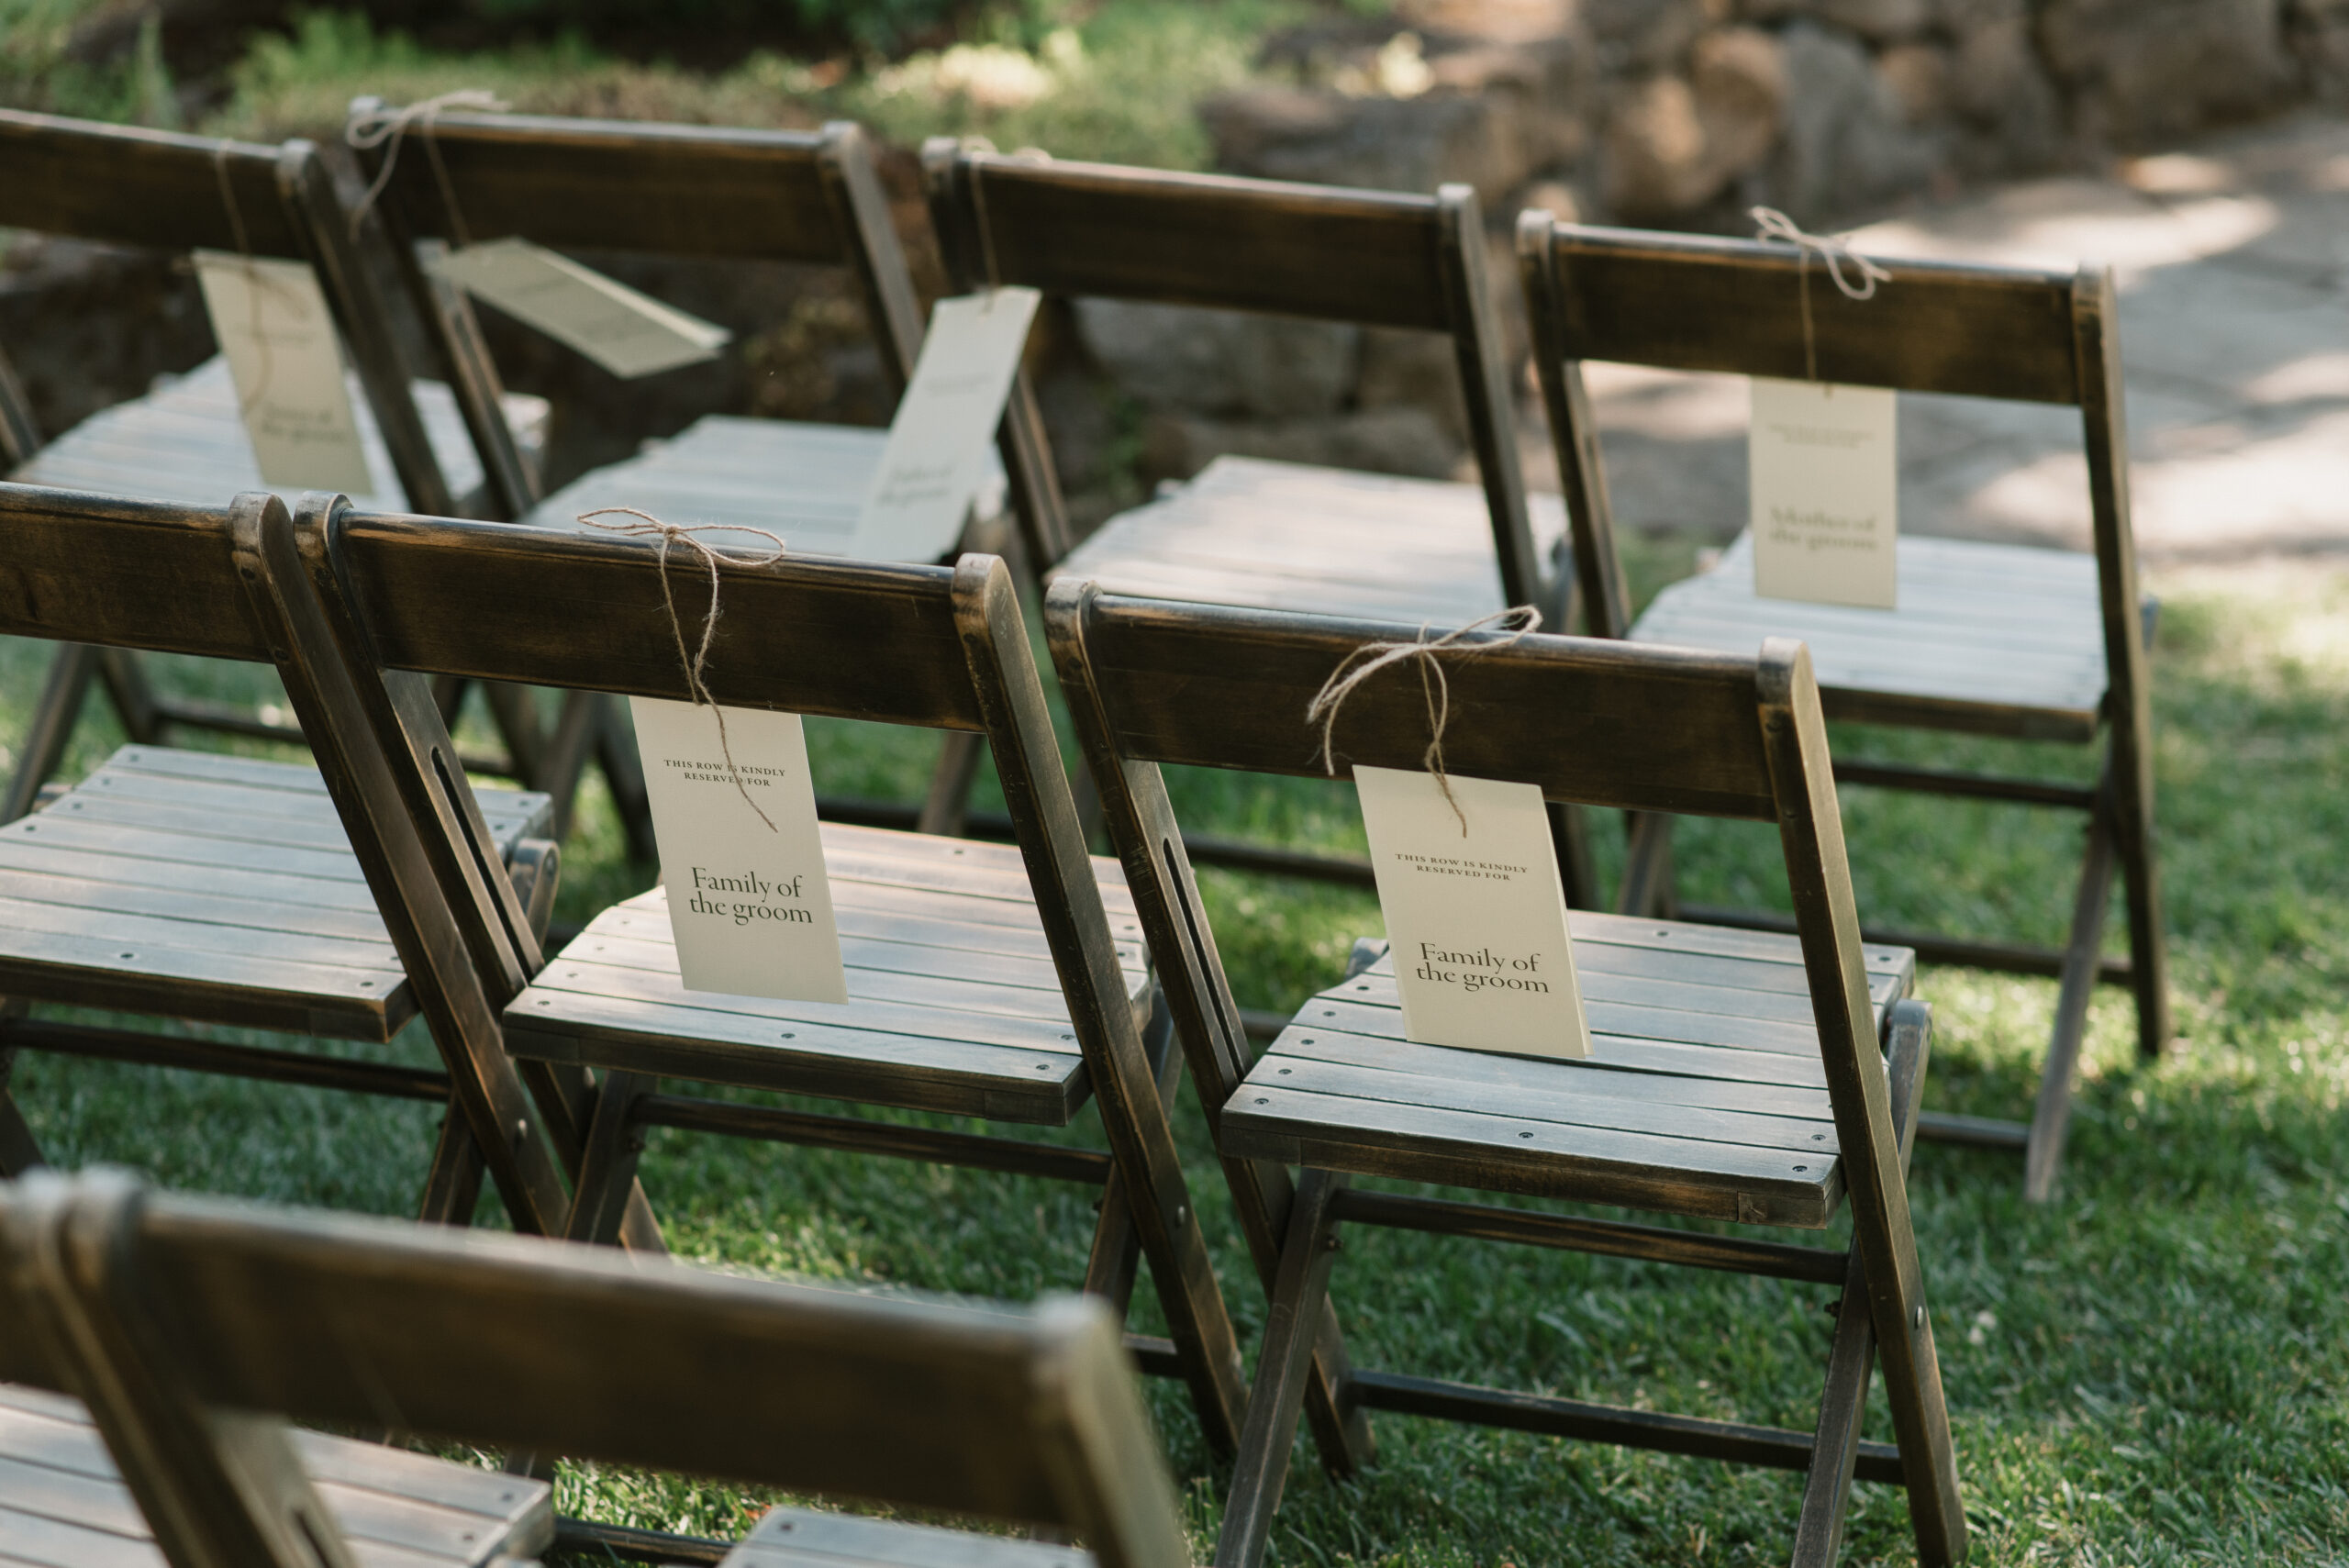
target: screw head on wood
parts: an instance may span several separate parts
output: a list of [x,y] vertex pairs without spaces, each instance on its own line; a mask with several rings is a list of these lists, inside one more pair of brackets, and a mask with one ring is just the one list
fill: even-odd
[[1926,1309],[1920,1302],[1913,1308],[1912,1322],[1915,1330],[1921,1331],[1925,1329],[1927,1319]]

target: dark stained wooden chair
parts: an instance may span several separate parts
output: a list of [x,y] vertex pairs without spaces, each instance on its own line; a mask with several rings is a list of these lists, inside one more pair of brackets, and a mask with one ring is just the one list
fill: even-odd
[[[716,1275],[669,1263],[641,1268],[598,1251],[146,1194],[120,1176],[96,1174],[0,1191],[0,1322],[12,1287],[34,1333],[0,1336],[0,1377],[44,1383],[82,1396],[123,1473],[114,1483],[69,1401],[0,1390],[0,1416],[39,1401],[55,1462],[22,1477],[51,1516],[106,1502],[114,1555],[62,1550],[29,1560],[47,1568],[106,1568],[156,1560],[127,1551],[142,1511],[173,1568],[414,1568],[484,1561],[487,1541],[518,1558],[547,1544],[545,1485],[410,1453],[288,1429],[286,1419],[532,1451],[980,1519],[1078,1538],[1084,1549],[788,1506],[774,1508],[724,1562],[731,1568],[879,1565],[932,1568],[1177,1568],[1190,1562],[1174,1488],[1109,1314],[1097,1302],[1058,1297],[1032,1309],[983,1307]],[[386,1526],[429,1519],[474,1537],[467,1556],[397,1552]],[[561,1530],[558,1540],[589,1549],[624,1534]],[[638,1553],[688,1543],[643,1532]],[[385,1493],[352,1507],[353,1476]],[[22,1537],[8,1529],[0,1554],[13,1562]],[[0,1456],[0,1488],[21,1474]]]
[[[1528,496],[1520,469],[1508,364],[1485,265],[1483,225],[1473,189],[1451,184],[1428,196],[996,155],[940,138],[923,151],[935,229],[961,285],[1030,285],[1048,294],[1253,312],[1439,334],[1451,339],[1480,482],[1441,483],[1235,458],[1219,459],[1184,487],[1108,521],[1081,544],[1073,539],[1034,400],[1022,383],[1003,437],[1006,467],[1039,568],[1138,595],[1378,619],[1460,625],[1515,605],[1535,605],[1553,627],[1564,625],[1571,574],[1551,569],[1565,528],[1556,497]],[[1315,876],[1334,871],[1318,861],[1195,840],[1197,858]],[[1576,819],[1559,820],[1572,903],[1592,896]],[[1348,878],[1367,884],[1367,868],[1355,865]]]
[[[317,592],[317,625],[299,628],[292,653],[332,699],[308,723],[328,770],[395,831],[437,841],[438,903],[462,914],[470,955],[501,1018],[503,1050],[545,1072],[593,1067],[601,1076],[568,1236],[614,1240],[648,1129],[664,1126],[1106,1184],[1085,1284],[1124,1310],[1145,1254],[1174,1338],[1140,1346],[1146,1365],[1187,1379],[1209,1440],[1229,1450],[1242,1401],[1240,1358],[1165,1117],[1180,1061],[1152,1020],[1154,993],[1135,917],[1114,862],[1087,856],[1009,573],[1000,558],[972,554],[952,568],[789,557],[769,567],[729,567],[705,679],[717,702],[982,735],[990,745],[1019,840],[1017,849],[833,822],[822,829],[851,999],[845,1004],[774,1002],[685,991],[659,891],[606,911],[542,966],[534,945],[512,940],[482,884],[479,826],[464,807],[427,683],[451,675],[691,701],[652,543],[646,540],[359,513],[316,495],[283,538],[273,534],[262,568],[290,598],[305,580]],[[1030,1124],[1065,1125],[1096,1101],[1108,1152],[657,1092],[662,1078]],[[678,550],[668,564],[682,606],[702,602],[705,567]]]
[[[2131,523],[2117,312],[2110,270],[2084,265],[2076,273],[1881,260],[1891,278],[1862,303],[1811,277],[1809,296],[1818,376],[1831,382],[2078,407],[2081,415],[2095,543],[2091,554],[1909,535],[1898,541],[1898,608],[1884,611],[1757,598],[1748,535],[1742,534],[1714,571],[1670,586],[1633,622],[1615,544],[1599,439],[1579,372],[1582,360],[1804,379],[1804,270],[1793,247],[1578,227],[1531,211],[1520,218],[1520,250],[1543,390],[1573,518],[1576,568],[1597,634],[1739,651],[1766,633],[1800,637],[1811,648],[1829,718],[1889,728],[1964,732],[2081,747],[2103,739],[2101,775],[2092,787],[1842,757],[1835,776],[1847,784],[2079,809],[2088,820],[2068,940],[2064,950],[1906,932],[1876,932],[1932,960],[2061,977],[2052,1040],[2031,1124],[1926,1113],[1922,1135],[2025,1150],[2028,1195],[2047,1198],[2057,1177],[2091,991],[2099,980],[2126,984],[2134,994],[2141,1053],[2156,1056],[2172,1034],[2155,852],[2148,657],[2154,606],[2140,595]],[[1673,907],[1667,817],[1639,831],[1624,895],[1633,910]],[[2130,959],[2102,957],[2104,924],[2116,859],[2125,884]],[[1770,925],[1751,912],[1689,909],[1691,917]]]
[[[465,295],[435,273],[431,262],[449,246],[515,237],[547,246],[737,262],[787,262],[842,268],[853,278],[891,398],[901,395],[921,350],[924,318],[863,132],[846,121],[803,132],[453,112],[416,118],[378,202],[415,304],[432,325],[506,517],[567,528],[583,511],[625,506],[681,524],[739,524],[780,534],[796,552],[845,554],[887,434],[883,429],[711,415],[640,455],[590,472],[549,496],[488,412],[500,396],[499,376]],[[918,820],[926,830],[959,830],[974,751],[955,743]],[[861,802],[860,819],[913,827],[917,813]],[[353,127],[381,124],[398,111],[364,97],[351,106]],[[627,764],[625,731],[603,738],[606,769]],[[380,172],[389,142],[361,152],[371,176]],[[971,536],[974,548],[996,547],[992,525]]]
[[[1944,1565],[1964,1556],[1966,1533],[1904,1179],[1931,1033],[1906,950],[1863,945],[1857,932],[1818,691],[1801,645],[1773,639],[1756,658],[1537,635],[1450,659],[1446,762],[1455,774],[1538,784],[1551,798],[1610,809],[1679,811],[1778,823],[1799,938],[1586,912],[1569,917],[1596,1051],[1581,1061],[1531,1059],[1408,1043],[1384,944],[1361,949],[1349,977],[1307,1004],[1264,1053],[1252,1060],[1159,771],[1166,763],[1307,774],[1319,748],[1302,716],[1326,677],[1366,640],[1395,637],[1395,626],[1118,597],[1063,577],[1047,600],[1047,633],[1249,1239],[1274,1301],[1217,1560],[1230,1565],[1260,1561],[1302,1405],[1405,1412],[1809,1471],[1794,1562],[1833,1563],[1852,1478],[1906,1484],[1921,1562]],[[1815,1435],[1346,1367],[1328,1295],[1341,1223],[1383,1225],[1842,1285],[1843,1294]],[[1359,1174],[1761,1225],[1822,1229],[1849,1200],[1854,1240],[1842,1251],[1351,1187]],[[1405,668],[1358,688],[1335,728],[1341,767],[1421,768],[1429,725],[1422,681]],[[1880,1354],[1898,1443],[1859,1440],[1866,1385]]]
[[[584,1074],[519,1073],[496,1043],[478,983],[462,967],[426,960],[459,941],[451,917],[398,890],[429,887],[417,842],[376,832],[355,846],[345,829],[353,808],[313,766],[131,745],[49,807],[0,828],[0,1175],[19,1173],[41,1158],[6,1087],[17,1051],[52,1051],[440,1103],[451,1106],[425,1187],[424,1216],[461,1224],[470,1218],[485,1158],[518,1229],[560,1232],[569,1205],[559,1155],[576,1162],[579,1130],[562,1119],[585,1092]],[[231,507],[195,507],[0,484],[0,635],[273,664],[286,642],[274,606],[242,557],[266,516],[284,517],[281,500],[250,494]],[[551,810],[545,795],[481,791],[478,835],[497,910],[522,940],[535,942],[551,908],[559,857],[541,833]],[[109,1010],[309,1037],[383,1042],[422,1013],[448,1069],[435,1073],[289,1047],[247,1045],[32,1015],[34,1004]],[[633,1239],[652,1244],[648,1215],[640,1215]]]
[[[0,109],[0,226],[110,243],[183,251],[200,248],[311,262],[340,330],[360,395],[352,397],[384,506],[462,511],[482,473],[447,386],[410,381],[402,368],[386,308],[338,214],[330,178],[311,144],[294,140],[278,149]],[[262,485],[223,360],[217,357],[169,385],[101,412],[45,444],[18,380],[0,360],[0,463],[17,482],[206,506]],[[299,730],[247,711],[155,693],[128,651],[61,648],[0,809],[0,821],[22,817],[58,764],[93,676],[104,684],[132,740],[153,745],[177,726],[300,741]]]

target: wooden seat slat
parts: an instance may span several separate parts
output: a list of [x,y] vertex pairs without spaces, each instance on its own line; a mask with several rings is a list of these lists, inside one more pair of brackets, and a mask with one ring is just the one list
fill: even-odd
[[[841,932],[843,963],[848,970],[927,975],[941,979],[1039,992],[1060,997],[1057,973],[1048,959],[1027,959],[874,939],[851,933],[844,915]],[[674,945],[664,931],[638,933],[607,928],[591,940],[583,936],[578,957],[611,966],[670,974],[677,971]],[[1120,951],[1121,967],[1139,983],[1145,975],[1137,952]]]
[[[1736,1077],[1752,1072],[1776,1081],[1811,1084],[1820,1082],[1816,1062],[1817,1036],[1809,1024],[1795,1024],[1727,1012],[1705,1013],[1653,1006],[1620,1003],[1586,996],[1586,1015],[1598,1050],[1597,1037],[1612,1036],[1628,1042],[1676,1042],[1730,1055],[1702,1057],[1709,1075]],[[1401,1016],[1391,991],[1382,1003],[1375,996],[1338,996],[1324,993],[1301,1009],[1295,1028],[1324,1027],[1401,1040]],[[1635,1059],[1604,1063],[1643,1068]]]
[[[841,934],[966,953],[981,953],[1049,962],[1051,954],[1040,925],[1026,929],[907,912],[902,908],[874,909],[866,902],[878,896],[903,896],[907,890],[870,884],[859,884],[855,905],[834,905]],[[655,940],[668,929],[665,910],[640,907],[632,902],[606,910],[597,922],[624,936],[648,934]],[[1141,961],[1138,937],[1117,943],[1121,962],[1130,967]]]
[[[919,978],[866,970],[847,971],[850,1001],[841,1003],[785,1001],[685,991],[674,972],[596,963],[558,956],[532,984],[531,992],[596,996],[612,1000],[670,1003],[706,1011],[855,1026],[864,1018],[874,1018],[873,1027],[949,1039],[988,1038],[1004,1029],[1014,1032],[1001,1043],[1024,1045],[1027,1031],[1066,1029],[1066,1009],[1021,988],[911,984]],[[557,1017],[562,1004],[540,1010],[532,1002],[532,1010]]]
[[[295,1431],[293,1445],[364,1568],[474,1568],[500,1556],[528,1557],[552,1540],[551,1488],[544,1482],[481,1470],[418,1453],[316,1433]],[[25,1561],[83,1568],[116,1562],[165,1568],[144,1520],[86,1413],[72,1399],[27,1388],[0,1385],[0,1540]]]
[[[266,811],[278,822],[334,829],[340,840],[340,819],[330,797],[322,791],[274,788],[237,781],[152,773],[108,765],[74,785],[74,796],[102,795],[107,799],[229,815]],[[484,787],[475,791],[486,825],[503,844],[517,836],[542,831],[551,819],[551,797],[544,793]]]
[[[67,846],[42,839],[0,834],[0,868],[109,883],[122,882],[176,892],[217,893],[227,885],[217,866],[158,861]],[[302,875],[248,871],[237,873],[233,888],[239,897],[255,897],[293,906],[346,911],[373,911],[375,906],[364,884]]]
[[1223,1155],[1541,1196],[1556,1195],[1725,1220],[1743,1219],[1815,1229],[1827,1225],[1841,1194],[1839,1162],[1699,1140],[1575,1127],[1427,1105],[1307,1093],[1251,1083],[1223,1108]]
[[1097,1561],[1091,1553],[1070,1546],[997,1536],[978,1535],[913,1523],[780,1507],[769,1510],[753,1531],[729,1552],[719,1568],[1087,1568]]
[[[952,1039],[889,1029],[891,1018],[867,1011],[865,1027],[697,1007],[689,1004],[543,993],[528,995],[506,1014],[506,1040],[515,1056],[893,1106],[1057,1126],[1068,1122],[1086,1096],[1087,1080],[1083,1060],[1057,1031],[1041,1030],[1028,1042]],[[562,1032],[538,1032],[518,1009],[524,1005]],[[789,1040],[774,1026],[791,1024]]]
[[208,952],[234,953],[261,961],[284,961],[396,976],[403,973],[388,936],[379,932],[374,940],[357,940],[314,933],[295,928],[263,929],[249,925],[221,925],[206,919],[148,916],[105,909],[84,909],[67,903],[0,897],[0,948],[9,945],[11,931],[40,931],[119,943],[151,953],[158,949],[179,950],[191,957]]
[[[217,355],[153,394],[99,411],[61,435],[8,476],[17,482],[150,499],[213,506],[239,492],[266,489],[237,409],[236,395],[224,360]],[[454,495],[467,495],[482,485],[483,469],[451,391],[443,383],[419,380],[410,385],[429,444]],[[373,416],[353,373],[350,378],[351,406],[373,481],[372,495],[360,503],[388,510],[407,510],[407,503]],[[508,394],[507,414],[525,449],[537,446],[549,411],[543,398]]]
[[0,866],[0,898],[96,910],[109,910],[262,931],[299,931],[358,941],[381,940],[384,935],[380,917],[371,909],[344,909],[317,905],[291,906],[277,900],[255,896],[241,883],[236,895],[163,887],[111,877],[106,879]]
[[[1629,945],[1777,962],[1801,968],[1803,962],[1798,938],[1772,932],[1627,916],[1592,910],[1575,910],[1571,913],[1572,937],[1578,952],[1585,944]],[[1869,974],[1913,975],[1915,959],[1912,950],[1882,945],[1864,947],[1862,957]]]

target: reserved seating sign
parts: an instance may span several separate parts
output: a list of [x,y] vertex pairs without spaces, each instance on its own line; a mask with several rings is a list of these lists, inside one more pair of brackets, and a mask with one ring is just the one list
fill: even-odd
[[1895,607],[1898,517],[1897,393],[1888,389],[1754,377],[1752,381],[1749,446],[1750,505],[1756,593],[1760,596],[1888,609]]
[[351,401],[336,328],[315,275],[307,263],[198,250],[193,258],[216,339],[226,360],[262,482],[273,488],[326,490],[362,495],[375,490]]
[[1452,776],[1442,783],[1430,773],[1355,766],[1354,772],[1408,1040],[1416,1042],[1543,1057],[1587,1057],[1591,1049],[1569,938],[1562,883],[1542,795],[1535,785]]
[[726,708],[722,739],[716,707],[635,696],[630,706],[649,796],[681,979],[686,990],[797,1001],[846,1002],[844,973],[799,715],[755,709]]
[[987,442],[998,426],[1041,295],[1031,287],[1004,287],[938,301],[909,385],[902,398],[857,525],[852,553],[879,561],[931,562],[954,547],[985,471]]
[[463,247],[448,253],[437,262],[441,274],[481,299],[585,356],[617,377],[631,379],[713,359],[732,336],[726,328],[693,317],[544,247],[515,237]]

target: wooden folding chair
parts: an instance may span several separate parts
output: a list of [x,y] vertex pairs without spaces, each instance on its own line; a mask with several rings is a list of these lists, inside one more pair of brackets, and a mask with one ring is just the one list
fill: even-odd
[[[546,1544],[543,1485],[287,1429],[286,1419],[439,1438],[985,1519],[1082,1540],[1081,1548],[797,1507],[775,1507],[724,1561],[728,1568],[971,1564],[975,1568],[1176,1568],[1190,1562],[1174,1490],[1108,1313],[1097,1303],[1060,1297],[1033,1309],[985,1308],[630,1264],[591,1250],[156,1195],[105,1173],[0,1190],[0,1257],[33,1334],[0,1336],[0,1376],[59,1386],[84,1400],[128,1485],[98,1476],[67,1401],[49,1401],[60,1462],[25,1478],[52,1484],[52,1513],[87,1507],[103,1487],[111,1526],[128,1535],[131,1497],[173,1568],[397,1568],[421,1560],[387,1550],[385,1518],[425,1473],[454,1501],[507,1493],[528,1528],[506,1528],[501,1550],[520,1557]],[[659,1559],[719,1544],[562,1522],[566,1546],[625,1545]],[[373,1510],[349,1506],[347,1475],[384,1475]],[[56,1568],[101,1568],[139,1559],[59,1554]],[[0,1392],[0,1429],[22,1395]]]
[[[424,684],[451,675],[692,701],[654,547],[643,540],[360,513],[314,495],[291,533],[271,537],[258,569],[292,600],[305,581],[317,592],[317,625],[297,625],[291,651],[329,699],[310,723],[330,775],[356,793],[381,768],[391,784],[368,802],[388,830],[434,840],[440,902],[466,921],[467,946],[503,1018],[504,1050],[546,1072],[591,1066],[602,1074],[568,1236],[613,1240],[649,1128],[665,1126],[1107,1184],[1085,1283],[1123,1311],[1145,1254],[1174,1338],[1140,1346],[1147,1366],[1187,1379],[1209,1440],[1229,1450],[1242,1400],[1239,1355],[1165,1118],[1179,1061],[1152,1020],[1155,990],[1115,862],[1087,857],[1008,571],[998,558],[971,554],[953,569],[789,558],[769,567],[729,567],[704,678],[717,702],[958,731],[987,739],[1019,835],[1018,849],[829,822],[823,839],[847,967],[847,1004],[775,1002],[685,991],[659,889],[606,911],[545,964],[499,920],[482,870],[481,831],[445,759],[448,743]],[[1107,1152],[655,1092],[660,1077],[1041,1125],[1067,1125],[1093,1097],[1111,1148]],[[668,564],[681,605],[706,591],[705,567],[680,550]]]
[[[470,1219],[485,1159],[518,1229],[560,1232],[569,1206],[562,1173],[546,1141],[575,1165],[580,1129],[564,1119],[586,1092],[584,1073],[518,1073],[496,1044],[492,1014],[471,971],[435,956],[462,951],[454,917],[434,905],[414,834],[347,835],[355,804],[313,767],[132,745],[45,809],[0,828],[0,1175],[20,1173],[41,1158],[6,1087],[17,1051],[44,1051],[433,1102],[451,1106],[425,1187],[424,1217],[459,1224]],[[288,645],[277,608],[244,558],[265,517],[285,517],[277,498],[250,494],[227,509],[135,501],[0,484],[0,635],[282,665],[307,733],[317,705],[279,655]],[[545,795],[484,790],[479,795],[478,839],[499,917],[534,942],[551,909],[559,857],[542,833],[551,809]],[[41,1002],[334,1039],[384,1042],[421,1012],[445,1060],[440,1073],[324,1054],[29,1016]],[[635,1245],[658,1244],[645,1212],[629,1232]]]
[[[1404,1039],[1392,959],[1375,943],[1252,1062],[1159,770],[1169,763],[1308,774],[1319,746],[1302,716],[1331,670],[1393,626],[1114,597],[1063,578],[1046,606],[1050,643],[1248,1235],[1274,1300],[1217,1560],[1247,1565],[1260,1561],[1303,1400],[1436,1417],[1809,1471],[1794,1561],[1832,1563],[1852,1478],[1905,1483],[1923,1563],[1961,1559],[1966,1534],[1904,1181],[1931,1022],[1910,990],[1913,954],[1862,943],[1857,932],[1818,691],[1801,645],[1773,639],[1756,658],[1544,636],[1466,641],[1444,663],[1450,695],[1443,754],[1455,774],[1539,784],[1550,798],[1610,809],[1684,811],[1778,824],[1800,938],[1579,912],[1569,922],[1596,1051],[1586,1060],[1532,1059],[1413,1044]],[[1816,1434],[1490,1389],[1408,1374],[1347,1371],[1336,1357],[1329,1291],[1340,1222],[1384,1225],[1842,1285]],[[1842,1251],[1350,1187],[1357,1173],[1769,1226],[1822,1229],[1849,1197],[1854,1239]],[[1341,767],[1422,768],[1430,725],[1422,681],[1407,668],[1357,688],[1335,728]],[[1862,1442],[1858,1431],[1874,1357],[1882,1355],[1898,1446]]]
[[[277,149],[0,109],[0,227],[182,251],[201,248],[311,262],[340,328],[361,395],[352,401],[385,507],[464,510],[482,473],[447,386],[407,380],[384,306],[337,210],[331,179],[311,144],[295,140]],[[0,464],[13,480],[65,489],[208,506],[243,491],[263,488],[224,361],[217,356],[165,387],[103,411],[45,445],[18,379],[0,358]],[[21,817],[59,763],[93,675],[104,684],[131,740],[153,745],[180,727],[301,742],[298,729],[240,709],[155,693],[129,652],[68,647],[60,650],[0,807],[0,821]]]
[[[1562,547],[1565,517],[1555,497],[1528,496],[1520,470],[1508,365],[1485,268],[1483,226],[1473,189],[1451,184],[1428,196],[1001,156],[936,138],[923,150],[935,228],[961,286],[1030,285],[1056,296],[1086,296],[1253,312],[1442,334],[1452,339],[1480,483],[1429,482],[1241,458],[1220,458],[1185,486],[1108,521],[1081,544],[1073,539],[1040,417],[1023,382],[1004,434],[1004,460],[1039,567],[1122,594],[1367,618],[1461,625],[1515,605],[1535,605],[1553,627],[1564,625],[1572,575],[1548,567]],[[1203,861],[1369,884],[1367,865],[1194,838],[1193,854]],[[1576,818],[1558,821],[1572,903],[1594,896]]]
[[[1848,758],[1835,762],[1838,780],[1879,787],[2079,809],[2089,817],[2068,940],[2061,951],[2008,942],[1871,929],[1934,961],[2061,977],[2053,1037],[2031,1124],[1926,1112],[1924,1136],[2026,1151],[2026,1193],[2045,1199],[2058,1173],[2091,990],[2099,979],[2132,987],[2142,1055],[2157,1056],[2172,1033],[2154,843],[2148,659],[2155,606],[2140,595],[2131,525],[2117,315],[2110,270],[2085,265],[2076,272],[1882,261],[1890,278],[1863,303],[1809,278],[1794,247],[1568,226],[1537,211],[1522,215],[1518,238],[1542,380],[1574,523],[1575,560],[1595,634],[1734,651],[1766,632],[1804,638],[1817,659],[1826,714],[1840,721],[2079,745],[2105,737],[2101,775],[2093,787]],[[1803,380],[1814,361],[1820,380],[2079,407],[2095,539],[2092,554],[1909,535],[1898,541],[1898,608],[1887,612],[1756,597],[1749,535],[1742,534],[1714,571],[1667,587],[1634,623],[1616,549],[1598,436],[1579,372],[1583,359]],[[1638,823],[1625,908],[1673,908],[1667,817]],[[2131,958],[2121,962],[2100,954],[2116,855],[2125,882]],[[1750,911],[1689,908],[1690,917],[1769,929],[1784,918]]]
[[[788,262],[845,268],[853,278],[891,398],[901,395],[920,351],[924,318],[863,132],[846,121],[800,132],[450,112],[416,117],[378,201],[415,303],[431,324],[500,500],[500,516],[561,528],[595,507],[632,506],[677,524],[740,524],[779,533],[796,552],[851,554],[858,515],[887,435],[883,429],[710,415],[646,453],[596,470],[547,496],[493,417],[501,383],[467,297],[433,267],[449,246],[515,237],[556,249],[613,250],[720,261]],[[920,814],[878,802],[827,802],[828,815],[935,831],[959,831],[976,750],[958,740]],[[625,731],[606,728],[594,737],[607,773],[634,762]],[[353,127],[381,126],[399,112],[362,97],[351,107]],[[371,176],[379,175],[394,146],[388,139],[361,151]],[[973,548],[1000,548],[991,528],[970,536]],[[647,859],[652,848],[638,814],[631,829]],[[549,743],[558,751],[578,740],[565,733]]]

